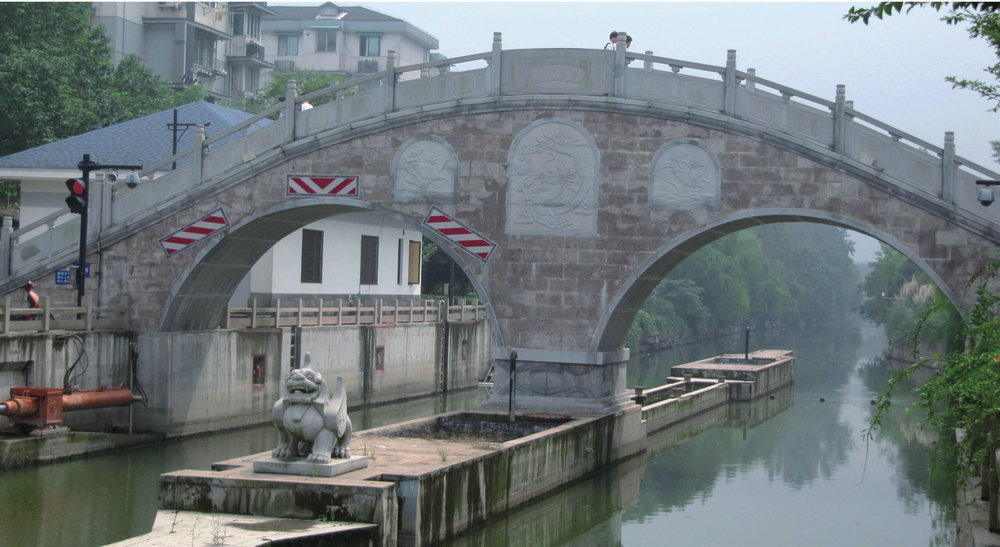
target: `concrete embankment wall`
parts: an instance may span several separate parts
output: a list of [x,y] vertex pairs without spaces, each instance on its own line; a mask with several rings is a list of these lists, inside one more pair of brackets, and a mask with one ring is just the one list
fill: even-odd
[[[129,350],[134,335],[124,332],[95,332],[85,333],[50,332],[46,333],[13,334],[0,337],[0,401],[8,399],[10,387],[26,386],[63,388],[66,371],[76,363],[70,375],[70,385],[82,389],[95,389],[102,385],[115,388],[124,381],[128,387],[130,369]],[[105,431],[115,425],[128,424],[128,408],[110,408],[63,413],[63,421],[68,427],[96,431]],[[10,427],[11,421],[0,415],[0,428]]]
[[[135,430],[178,436],[267,422],[292,364],[292,348],[296,338],[290,329],[246,329],[136,334],[95,332],[78,335],[86,351],[86,371],[82,362],[73,373],[84,373],[73,384],[88,390],[103,384],[113,386],[130,381],[131,343],[135,342],[136,379],[149,397],[148,407],[138,404],[129,407],[65,412],[63,421],[73,429],[102,431],[129,425],[130,418]],[[441,367],[443,325],[436,323],[341,327],[302,327],[297,350],[310,353],[312,366],[332,384],[338,375],[344,377],[349,406],[385,402],[435,393],[446,383],[451,390],[475,385],[491,365],[492,337],[488,321],[449,323],[448,367]],[[0,338],[0,400],[6,399],[12,386],[62,387],[64,373],[80,353],[68,334],[39,333]],[[10,426],[9,420],[0,417],[0,427]]]
[[715,407],[722,407],[729,399],[729,383],[716,383],[680,396],[642,407],[642,415],[645,422],[647,434],[678,423]]

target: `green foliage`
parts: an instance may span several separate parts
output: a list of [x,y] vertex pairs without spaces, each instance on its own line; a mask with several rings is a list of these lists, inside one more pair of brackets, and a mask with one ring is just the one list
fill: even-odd
[[653,346],[715,334],[743,326],[745,319],[758,326],[799,322],[817,323],[848,313],[857,302],[857,269],[850,257],[853,247],[844,230],[811,223],[785,223],[761,226],[728,235],[695,252],[674,269],[655,289],[637,314],[627,339],[628,347]]
[[[962,432],[954,443],[941,443],[940,457],[946,462],[958,462],[961,483],[978,473],[989,451],[1000,445],[1000,415],[997,408],[1000,401],[1000,302],[1000,297],[988,288],[1000,269],[1000,261],[994,261],[984,269],[979,278],[976,304],[962,319],[960,335],[963,342],[962,349],[950,352],[944,359],[938,356],[918,359],[913,365],[895,373],[890,379],[887,392],[876,400],[876,409],[871,418],[866,434],[870,438],[882,426],[884,415],[890,410],[894,391],[917,371],[929,367],[933,374],[919,390],[919,404],[927,410],[927,423],[938,431],[942,439],[954,438],[957,430]],[[933,305],[918,323],[933,313]]]
[[[883,245],[871,270],[861,286],[866,299],[857,309],[862,316],[885,327],[891,347],[921,346],[947,349],[953,342],[959,320],[956,310],[938,292],[928,277],[913,263],[903,255]],[[918,325],[920,329],[919,339],[913,339]]]
[[446,287],[453,274],[454,280],[453,296],[460,297],[475,296],[476,292],[462,269],[458,265],[453,265],[452,258],[433,242],[424,237],[422,250],[421,294],[426,295],[446,295],[447,291]]
[[20,195],[20,185],[15,182],[10,182],[4,181],[0,183],[0,209],[10,210],[11,209],[19,209]]
[[[272,72],[272,78],[266,85],[262,87],[254,97],[249,99],[232,103],[232,107],[253,113],[258,113],[269,108],[285,98],[288,80],[295,80],[298,95],[302,95],[331,86],[344,80],[344,75],[335,75],[315,70],[299,69],[286,73]],[[334,99],[332,95],[318,98],[309,102],[314,106],[318,106]]]
[[12,153],[168,108],[171,100],[169,89],[134,58],[126,57],[116,68],[111,61],[111,49],[102,27],[91,28],[88,3],[11,2],[0,4],[0,84],[4,91],[0,98],[0,156]]
[[898,295],[900,289],[905,282],[919,275],[921,280],[927,280],[918,267],[903,255],[887,246],[882,245],[871,272],[866,277],[861,287],[866,299],[858,308],[859,314],[877,324],[885,324],[893,304],[892,298]]
[[186,104],[205,101],[209,96],[207,91],[199,84],[195,84],[173,93],[171,104],[172,107],[178,107]]

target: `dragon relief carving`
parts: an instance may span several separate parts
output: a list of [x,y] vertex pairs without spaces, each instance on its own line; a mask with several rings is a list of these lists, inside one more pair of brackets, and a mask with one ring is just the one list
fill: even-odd
[[585,233],[589,231],[585,226],[595,213],[596,201],[594,192],[596,172],[593,147],[584,134],[574,126],[561,122],[550,121],[529,127],[519,136],[517,144],[510,157],[511,171],[510,188],[512,225],[519,231],[549,233],[553,230],[566,233]]
[[352,434],[352,425],[347,413],[346,393],[342,377],[338,377],[332,398],[329,393],[328,385],[320,373],[310,368],[291,369],[286,379],[283,397],[274,404],[272,415],[273,422],[279,433],[278,443],[271,453],[274,458],[287,459],[305,458],[309,463],[329,463],[331,458],[350,458],[350,442]]

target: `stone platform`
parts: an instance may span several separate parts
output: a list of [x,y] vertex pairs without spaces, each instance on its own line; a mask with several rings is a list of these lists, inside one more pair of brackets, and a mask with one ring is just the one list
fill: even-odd
[[353,456],[346,459],[334,459],[328,463],[313,463],[297,460],[291,461],[273,458],[258,459],[253,462],[253,472],[258,473],[289,474],[290,475],[331,477],[367,467],[369,458],[361,456]]
[[[253,472],[257,463],[271,458],[270,451],[215,463],[210,471],[184,470],[161,475],[158,521],[175,512],[198,512],[205,519],[223,515],[236,521],[245,516],[376,525],[370,540],[379,545],[432,545],[622,460],[645,452],[646,443],[638,405],[614,414],[564,419],[540,424],[539,417],[517,417],[526,427],[519,437],[507,440],[459,431],[452,426],[458,422],[482,422],[483,429],[493,429],[506,415],[456,412],[355,433],[351,443],[351,453],[366,461],[368,466],[331,477]],[[174,537],[185,537],[190,530],[180,530]],[[618,441],[616,446],[607,445],[610,439]],[[337,539],[337,544],[354,545]],[[441,424],[450,424],[447,432]]]
[[729,399],[749,401],[785,387],[794,383],[794,359],[793,352],[789,350],[757,350],[744,358],[744,354],[726,354],[698,361],[671,367],[671,376],[675,379],[687,377],[716,380],[722,382],[732,382],[736,384],[729,387]]

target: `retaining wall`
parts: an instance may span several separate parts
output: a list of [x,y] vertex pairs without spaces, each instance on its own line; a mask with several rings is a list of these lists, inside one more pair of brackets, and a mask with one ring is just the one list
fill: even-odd
[[[92,332],[78,335],[87,355],[74,372],[83,374],[73,384],[82,389],[130,384],[131,343],[136,345],[136,379],[149,397],[148,407],[138,404],[127,407],[66,412],[63,421],[72,429],[90,431],[123,430],[131,422],[136,430],[178,436],[267,422],[292,364],[293,331],[275,328],[158,333]],[[492,361],[492,333],[488,320],[449,323],[447,369],[441,366],[443,324],[436,323],[338,327],[302,327],[297,350],[311,353],[311,365],[330,382],[342,375],[348,392],[348,404],[379,403],[431,394],[446,386],[455,389],[473,386],[483,377]],[[0,400],[6,399],[12,386],[62,387],[66,370],[80,354],[73,336],[63,333],[38,333],[0,337]],[[0,417],[0,427],[11,426],[8,419]]]
[[[72,386],[82,389],[95,389],[101,385],[115,387],[124,382],[129,386],[129,348],[134,335],[127,332],[49,332],[4,335],[0,337],[0,401],[8,399],[10,387],[29,386],[62,388],[67,370],[79,359],[70,377]],[[63,414],[63,422],[71,428],[95,431],[105,431],[128,423],[128,408],[114,408],[67,412]],[[0,415],[0,428],[8,428],[12,422]]]

